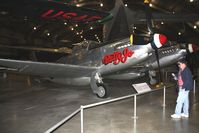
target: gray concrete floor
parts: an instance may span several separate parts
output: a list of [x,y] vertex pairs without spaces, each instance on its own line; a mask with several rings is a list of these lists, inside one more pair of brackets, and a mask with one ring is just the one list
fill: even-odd
[[[39,84],[34,82],[30,87],[24,79],[24,77],[13,77],[15,78],[4,79],[0,79],[0,132],[5,133],[42,133],[44,132],[80,107],[80,105],[84,105],[102,101],[134,93],[134,91],[131,86],[132,82],[130,81],[107,81],[107,83],[111,89],[111,94],[109,98],[105,99],[100,99],[93,95],[89,87],[74,87],[64,86],[48,82]],[[162,102],[163,96],[162,91],[158,91],[143,95],[137,97],[137,119],[133,119],[133,98],[87,109],[84,112],[84,133],[91,133],[144,133],[198,133],[199,127],[199,120],[198,122],[199,114],[199,109],[198,100],[199,90],[194,94],[190,92],[190,118],[177,120],[170,118],[170,115],[174,113],[175,103],[176,98],[175,87],[171,87],[166,90],[166,107],[162,108]],[[56,133],[80,133],[80,116],[78,113],[77,115],[64,124],[54,132]]]

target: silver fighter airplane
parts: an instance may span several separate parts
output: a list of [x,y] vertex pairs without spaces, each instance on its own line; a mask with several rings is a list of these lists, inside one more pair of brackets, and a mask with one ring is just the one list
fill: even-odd
[[[90,85],[93,93],[102,98],[108,96],[108,88],[104,84],[103,79],[107,78],[110,79],[134,79],[145,75],[149,71],[164,67],[174,63],[178,60],[182,58],[189,52],[196,50],[191,44],[188,48],[180,46],[171,46],[164,48],[163,45],[167,44],[167,39],[164,35],[151,32],[152,37],[153,39],[147,44],[143,45],[131,45],[128,38],[110,43],[106,44],[99,44],[92,42],[83,42],[74,47],[71,54],[63,57],[58,60],[54,63],[44,62],[27,61],[8,59],[0,59],[0,69],[5,71],[24,74],[35,75],[46,77],[55,82],[68,84],[75,85]],[[18,2],[18,6],[26,9],[17,11],[14,16],[20,15],[25,16],[23,15],[33,16],[29,18],[37,18],[39,13],[43,19],[54,19],[52,20],[59,19],[64,20],[71,19],[68,21],[92,22],[104,22],[110,19],[112,15],[108,13],[100,13],[96,11],[91,12],[90,10],[86,9],[81,10],[71,7],[66,8],[66,5],[58,5],[55,3],[50,3],[46,1],[37,0],[33,2],[34,1],[29,0],[28,2],[22,0],[25,4],[30,5],[26,6]],[[2,8],[5,13],[14,13],[9,9],[15,9],[10,7],[10,2],[4,1]],[[34,12],[29,11],[35,8],[28,8],[31,5],[37,7],[37,2],[43,2],[39,4],[44,8],[39,8],[42,10],[34,10]],[[142,18],[136,18],[136,16],[141,16],[136,14],[135,15],[129,14],[128,16],[135,20],[142,21]],[[119,34],[119,32],[114,32],[107,30],[108,35],[106,37],[112,40],[111,36],[114,36],[110,33],[115,33]],[[123,5],[122,0],[117,0],[119,4],[117,5],[118,9]],[[146,15],[149,24],[149,28],[152,31],[149,21],[152,19]],[[130,24],[136,22],[128,20]],[[110,28],[113,29],[114,24],[111,24]],[[71,11],[73,8],[73,12],[71,17]],[[36,11],[36,15],[31,15]],[[55,7],[52,9],[47,7]],[[120,18],[119,16],[114,18]],[[116,23],[120,24],[120,21]],[[125,29],[120,31],[126,31]],[[156,58],[158,54],[159,58]],[[161,48],[158,50],[156,49]]]
[[92,90],[94,94],[101,98],[108,96],[108,88],[104,85],[103,80],[104,78],[113,79],[134,79],[144,75],[147,71],[157,69],[158,67],[157,61],[154,53],[155,49],[162,47],[159,51],[159,62],[161,67],[164,67],[174,63],[185,56],[189,49],[189,52],[193,52],[197,48],[190,44],[188,48],[176,46],[161,47],[167,43],[167,39],[164,35],[160,34],[154,34],[153,39],[150,43],[143,45],[131,45],[129,39],[125,39],[107,44],[99,44],[92,42],[83,42],[73,48],[72,54],[68,56],[60,58],[57,62],[53,63],[44,62],[24,61],[20,60],[4,59],[0,59],[0,67],[10,72],[48,77],[51,81],[73,85],[90,85]]

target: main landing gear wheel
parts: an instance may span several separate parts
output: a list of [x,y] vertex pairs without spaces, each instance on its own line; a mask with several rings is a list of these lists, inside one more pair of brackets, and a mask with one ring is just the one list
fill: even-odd
[[96,95],[100,98],[104,98],[108,97],[109,93],[107,87],[106,89],[105,85],[101,84],[98,86],[98,91]]

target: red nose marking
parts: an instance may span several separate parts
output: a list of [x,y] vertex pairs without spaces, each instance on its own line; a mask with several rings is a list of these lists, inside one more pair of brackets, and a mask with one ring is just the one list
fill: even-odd
[[163,45],[167,42],[167,37],[165,35],[161,34],[159,36],[160,43]]

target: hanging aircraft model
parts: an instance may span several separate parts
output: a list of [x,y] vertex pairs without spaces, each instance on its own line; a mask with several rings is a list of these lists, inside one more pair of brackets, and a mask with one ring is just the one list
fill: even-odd
[[[167,47],[163,47],[168,43],[167,37],[162,34],[152,33],[151,39],[149,43],[140,45],[130,44],[129,38],[124,39],[117,41],[109,43],[100,43],[102,44],[86,41],[80,43],[74,47],[71,54],[65,57],[65,56],[61,58],[54,63],[43,62],[27,61],[8,59],[0,59],[0,67],[8,72],[12,72],[16,73],[34,75],[45,77],[54,82],[69,84],[74,85],[90,85],[91,88],[94,94],[101,98],[108,96],[109,89],[104,85],[103,79],[135,79],[139,77],[143,76],[149,71],[157,69],[161,67],[169,66],[174,63],[180,59],[185,57],[188,52],[193,52],[199,49],[197,46],[190,44],[188,46],[175,45]],[[42,16],[46,17],[51,12],[49,12]],[[86,19],[87,21],[93,19]],[[79,20],[78,18],[73,20]],[[62,14],[63,16],[67,16]]]

